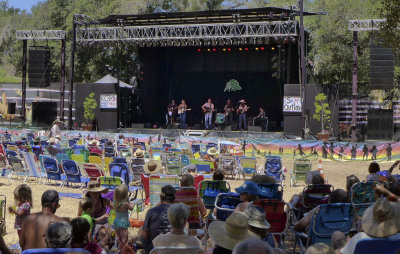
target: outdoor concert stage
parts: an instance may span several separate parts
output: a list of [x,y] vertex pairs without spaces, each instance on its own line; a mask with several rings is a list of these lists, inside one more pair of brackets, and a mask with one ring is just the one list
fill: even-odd
[[[250,107],[248,117],[256,116],[260,107],[264,107],[269,118],[270,130],[280,130],[283,119],[283,106],[284,84],[299,84],[298,42],[299,32],[299,25],[295,17],[299,15],[297,10],[270,7],[254,9],[220,10],[180,13],[160,13],[133,15],[112,15],[94,23],[87,21],[86,17],[76,16],[76,45],[91,45],[95,43],[104,43],[119,42],[132,45],[138,48],[140,71],[138,78],[139,88],[137,93],[140,97],[141,105],[132,105],[132,108],[137,108],[140,113],[132,111],[130,122],[150,125],[165,126],[166,120],[167,106],[173,98],[179,104],[181,99],[185,99],[191,111],[186,115],[189,128],[194,125],[198,126],[203,118],[201,108],[208,98],[213,99],[216,109],[221,112],[227,99],[231,99],[234,105],[241,99],[245,99]],[[234,92],[224,92],[225,84],[232,79],[237,79],[242,90]],[[119,101],[120,117],[127,114]],[[305,11],[304,15],[316,15]],[[120,120],[121,126],[128,126]]]

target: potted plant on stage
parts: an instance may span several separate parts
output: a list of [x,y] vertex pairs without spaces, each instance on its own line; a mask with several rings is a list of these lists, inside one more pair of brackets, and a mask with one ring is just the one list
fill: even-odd
[[95,111],[97,107],[97,102],[95,98],[94,99],[95,93],[91,92],[88,97],[85,98],[84,105],[84,118],[86,121],[86,123],[82,124],[82,129],[86,131],[92,131],[93,129],[93,124],[95,117]]
[[330,126],[331,115],[331,111],[329,107],[329,105],[327,101],[327,97],[324,93],[320,93],[316,95],[314,104],[315,106],[315,112],[313,116],[313,119],[315,119],[321,123],[321,132],[317,134],[319,140],[328,140],[329,138],[329,131],[325,129],[327,128],[325,127]]

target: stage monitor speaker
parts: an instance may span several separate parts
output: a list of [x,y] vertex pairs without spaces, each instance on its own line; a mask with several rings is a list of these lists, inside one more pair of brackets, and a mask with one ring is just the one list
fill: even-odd
[[144,129],[144,124],[142,123],[132,123],[131,126],[133,129]]
[[392,140],[394,127],[393,124],[393,110],[381,109],[369,109],[368,112],[368,116],[367,135],[368,139],[391,140]]
[[201,128],[201,127],[200,123],[195,123],[192,127],[191,129],[196,130],[200,130]]
[[40,48],[36,47],[29,50],[28,65],[28,69],[29,87],[49,87],[50,85],[51,61],[50,62],[51,56],[49,47],[42,47]]
[[262,127],[260,126],[248,126],[248,131],[251,132],[262,132]]
[[150,123],[145,123],[144,126],[144,128],[153,128],[153,125]]
[[394,81],[394,67],[395,59],[393,51],[391,48],[386,48],[382,45],[378,44],[371,44],[370,47],[370,89],[392,89]]
[[57,103],[55,102],[33,102],[32,105],[32,123],[37,126],[40,127],[49,127],[53,122],[53,121],[57,119]]
[[16,103],[14,102],[10,102],[8,103],[7,114],[16,114]]
[[232,124],[231,127],[231,131],[238,131],[238,127],[237,124]]

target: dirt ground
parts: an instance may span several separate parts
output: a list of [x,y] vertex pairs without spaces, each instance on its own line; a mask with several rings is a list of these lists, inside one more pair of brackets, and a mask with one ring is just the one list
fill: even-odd
[[[329,184],[332,184],[336,189],[341,188],[345,189],[345,180],[346,176],[353,174],[363,180],[367,174],[367,169],[370,162],[359,162],[361,161],[351,162],[322,161],[325,178]],[[32,212],[36,212],[40,210],[40,199],[43,192],[48,189],[54,189],[60,192],[79,193],[83,193],[83,190],[75,189],[77,188],[58,187],[54,185],[46,185],[40,184],[36,181],[29,179],[28,183],[31,187],[33,191],[33,207]],[[56,215],[63,217],[69,217],[73,218],[77,215],[79,199],[67,198],[62,198],[60,202],[60,207],[57,211]],[[293,168],[293,158],[283,158],[283,166],[288,169],[286,176],[286,180],[284,183],[284,200],[287,202],[293,194],[300,193],[305,186],[297,187],[290,187],[289,180],[290,179],[289,170]],[[0,178],[0,194],[6,195],[7,201],[7,206],[14,205],[13,189],[22,182],[13,180],[10,184],[6,178]],[[16,230],[14,230],[14,225],[15,217],[6,210],[6,219],[7,233],[4,237],[8,246],[12,245],[18,242],[18,238]],[[235,181],[229,180],[232,189],[239,186],[243,183],[243,179]],[[388,169],[393,162],[380,162],[381,169]],[[313,161],[313,170],[316,170],[318,165],[318,161]],[[145,212],[140,213],[139,218],[143,220],[148,207]],[[130,229],[130,235],[134,235],[135,229]],[[394,174],[399,174],[398,169],[394,169]]]

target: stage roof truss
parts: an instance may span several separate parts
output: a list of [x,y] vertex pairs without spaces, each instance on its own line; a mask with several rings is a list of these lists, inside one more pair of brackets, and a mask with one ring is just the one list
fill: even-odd
[[185,25],[146,26],[116,27],[91,27],[87,28],[77,27],[76,37],[77,43],[82,43],[122,41],[135,43],[148,42],[146,41],[158,42],[174,40],[180,41],[207,40],[222,40],[238,38],[255,38],[278,37],[298,37],[298,28],[297,21],[292,21],[287,21],[256,22],[248,23],[235,23],[213,24]]
[[376,31],[381,29],[383,25],[386,21],[386,19],[367,19],[363,20],[349,20],[349,25],[348,30],[353,31]]
[[66,36],[66,32],[62,30],[32,30],[28,31],[16,31],[16,39],[21,40],[65,40]]

